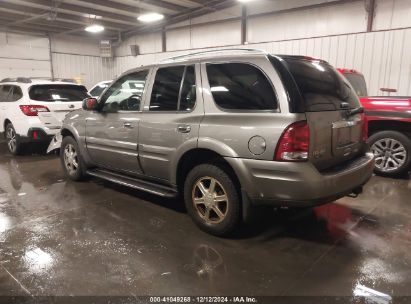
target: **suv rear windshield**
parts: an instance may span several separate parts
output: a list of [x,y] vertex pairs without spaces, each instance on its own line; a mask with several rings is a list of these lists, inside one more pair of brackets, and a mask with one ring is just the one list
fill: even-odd
[[298,59],[284,57],[284,62],[293,77],[303,99],[305,111],[309,112],[328,111],[333,111],[340,110],[348,107],[352,109],[360,107],[359,100],[353,89],[347,80],[330,65],[325,62],[316,60]]
[[354,89],[357,95],[361,97],[367,97],[368,95],[367,89],[366,82],[363,75],[359,74],[349,73],[348,74],[344,74],[344,75],[348,80]]
[[87,89],[83,86],[75,85],[35,85],[30,88],[29,93],[30,99],[37,101],[50,102],[55,102],[57,101],[62,102],[66,102],[81,101],[88,97]]

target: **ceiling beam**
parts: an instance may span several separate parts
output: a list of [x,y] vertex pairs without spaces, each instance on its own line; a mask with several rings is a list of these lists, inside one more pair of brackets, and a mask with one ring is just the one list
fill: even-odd
[[[9,3],[2,2],[0,6],[0,10],[10,11],[14,13],[24,15],[30,17],[34,15],[38,15],[46,13],[44,9],[35,8],[17,4]],[[90,20],[89,18],[85,17],[62,13],[57,13],[57,19],[78,24],[86,25],[89,24]],[[109,21],[99,20],[98,22],[107,28],[115,30],[123,30],[127,27],[125,25]]]
[[239,4],[237,0],[212,0],[208,2],[207,6],[203,6],[198,8],[188,10],[182,13],[172,17],[168,18],[164,21],[156,24],[157,25],[150,25],[139,27],[135,27],[130,29],[123,32],[125,37],[128,37],[133,35],[161,30],[161,28],[177,23],[187,20],[187,19],[199,17],[210,13],[210,9],[214,11],[223,9],[231,7]]
[[[136,22],[136,18],[121,14],[109,12],[97,9],[84,6],[70,4],[63,2],[56,9],[57,13],[62,10],[69,11],[64,13],[74,12],[74,14],[91,14],[105,18],[111,19],[116,22],[123,23],[121,24],[135,25],[137,21]],[[53,6],[53,0],[24,0],[25,2],[35,4],[33,5],[49,8]]]
[[168,14],[174,14],[183,10],[187,10],[187,7],[182,6],[159,0],[141,0],[135,1],[135,6],[133,5],[126,4],[119,2],[107,0],[80,0],[80,1],[102,6],[109,8],[131,12],[139,13],[140,12],[139,8],[149,11],[158,10],[156,11]]

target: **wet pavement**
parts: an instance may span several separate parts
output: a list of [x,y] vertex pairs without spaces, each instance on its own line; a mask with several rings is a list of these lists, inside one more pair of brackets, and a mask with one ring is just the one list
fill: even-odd
[[374,177],[365,188],[365,193],[356,199],[345,198],[313,210],[274,210],[258,222],[245,228],[234,239],[221,239],[206,234],[197,229],[185,213],[182,203],[177,200],[166,200],[95,179],[80,183],[68,181],[63,175],[57,156],[38,154],[14,157],[7,153],[5,143],[0,141],[0,295],[67,295],[133,296],[140,295],[246,295],[352,296],[368,289],[392,296],[411,296],[411,178],[393,179]]

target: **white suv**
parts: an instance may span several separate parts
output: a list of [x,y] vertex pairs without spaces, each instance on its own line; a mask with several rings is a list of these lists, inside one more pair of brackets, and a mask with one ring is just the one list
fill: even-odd
[[17,78],[15,79],[5,79],[0,82],[0,132],[4,132],[7,140],[8,149],[12,154],[16,155],[22,152],[24,144],[30,142],[43,142],[48,141],[61,129],[62,121],[67,113],[82,107],[82,100],[88,96],[87,90],[84,86],[65,81],[55,81],[24,78]]

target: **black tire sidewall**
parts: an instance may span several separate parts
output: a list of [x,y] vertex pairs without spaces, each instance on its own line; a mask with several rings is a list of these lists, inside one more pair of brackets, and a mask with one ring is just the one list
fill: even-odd
[[[6,136],[7,148],[10,153],[14,155],[20,155],[22,149],[21,148],[22,144],[21,146],[20,136],[17,133],[12,123],[8,123],[6,127]],[[16,134],[16,146],[15,151],[11,151],[8,144],[7,136],[7,132],[9,129],[13,129],[15,134]]]
[[[65,173],[67,177],[74,181],[78,181],[82,180],[85,176],[84,164],[83,163],[79,149],[78,143],[77,142],[74,138],[70,136],[65,136],[67,137],[64,137],[61,145],[60,154],[60,158],[61,164]],[[67,169],[64,160],[64,153],[65,147],[69,144],[73,145],[74,148],[77,154],[78,162],[78,170],[76,170],[75,174],[70,174]]]
[[380,170],[375,166],[374,173],[384,176],[396,176],[404,173],[410,169],[411,161],[411,139],[404,134],[400,132],[396,131],[382,131],[373,134],[369,138],[369,143],[370,149],[374,143],[381,139],[387,138],[391,138],[396,140],[400,142],[405,148],[407,153],[407,158],[403,165],[397,169],[389,172],[385,172]]
[[[199,228],[208,233],[218,236],[230,236],[234,232],[241,221],[241,199],[235,184],[228,174],[221,168],[212,164],[203,164],[195,167],[190,171],[186,178],[184,185],[184,200],[187,211],[193,220]],[[224,188],[228,197],[229,203],[229,210],[225,218],[221,223],[215,224],[208,224],[201,218],[194,206],[192,200],[192,190],[196,182],[201,178],[207,176],[215,178]]]

